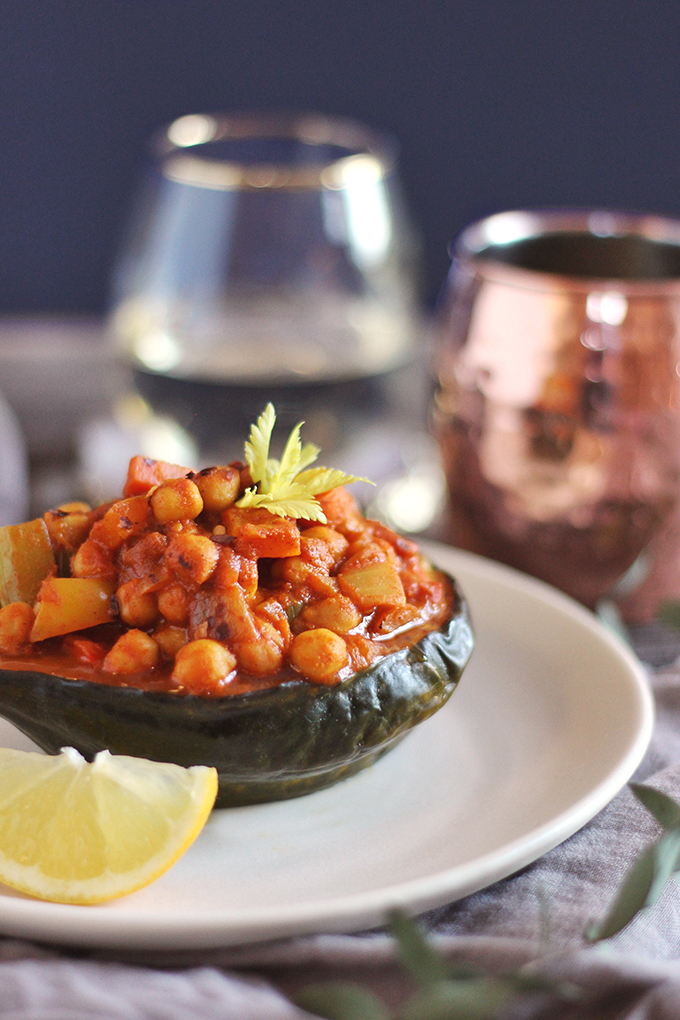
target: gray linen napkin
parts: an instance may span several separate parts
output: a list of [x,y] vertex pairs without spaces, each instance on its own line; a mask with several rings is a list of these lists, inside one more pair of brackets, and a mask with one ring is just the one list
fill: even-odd
[[[656,906],[636,918],[624,931],[604,945],[589,947],[582,936],[589,923],[603,917],[632,859],[660,833],[656,822],[626,788],[599,815],[574,836],[519,873],[465,899],[430,912],[418,919],[444,957],[494,975],[524,966],[584,988],[584,998],[568,1004],[549,994],[522,996],[501,1015],[516,1020],[596,1020],[611,1017],[639,1020],[680,1018],[680,889],[671,882]],[[10,940],[0,943],[0,1020],[123,1020],[237,1020],[298,1020],[309,1015],[293,1006],[289,998],[310,982],[321,980],[355,980],[380,995],[394,1008],[407,999],[413,989],[398,961],[395,942],[383,931],[348,935],[321,935],[232,949],[175,953],[90,953],[87,957]],[[652,744],[636,776],[680,800],[680,663],[650,671],[657,702],[657,719]],[[639,644],[652,662],[654,641],[646,634]]]

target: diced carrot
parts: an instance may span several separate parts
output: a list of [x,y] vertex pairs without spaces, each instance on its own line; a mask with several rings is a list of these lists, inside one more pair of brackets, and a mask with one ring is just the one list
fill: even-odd
[[156,460],[135,455],[130,461],[127,477],[123,491],[123,496],[126,497],[147,494],[150,489],[166,480],[185,477],[192,469],[160,460]]
[[82,663],[90,665],[97,665],[102,662],[106,654],[107,648],[102,644],[89,639],[69,634],[64,637],[63,642],[64,647]]
[[294,519],[272,515],[266,508],[246,508],[230,507],[221,514],[221,519],[229,535],[235,536],[234,549],[239,555],[272,558],[278,558],[298,555],[300,551],[300,532]]
[[344,521],[357,515],[359,510],[355,499],[344,487],[340,486],[321,494],[316,497],[323,510],[329,524]]
[[90,538],[109,549],[115,550],[119,548],[125,540],[140,534],[149,520],[151,512],[147,500],[142,496],[136,496],[115,502],[107,511],[103,518],[93,525],[90,532]]

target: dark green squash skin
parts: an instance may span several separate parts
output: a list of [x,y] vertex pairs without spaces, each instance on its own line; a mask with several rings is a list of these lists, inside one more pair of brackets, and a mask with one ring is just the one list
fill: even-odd
[[450,697],[472,652],[474,642],[468,607],[454,582],[454,610],[445,624],[413,645],[383,658],[337,686],[326,687],[295,680],[267,690],[215,699],[150,692],[58,677],[44,673],[0,669],[0,713],[48,753],[58,753],[63,746],[73,746],[90,760],[101,750],[185,765],[205,764],[217,767],[220,783],[217,806],[241,805],[291,798],[326,787],[366,767],[396,744],[411,728],[437,711]]

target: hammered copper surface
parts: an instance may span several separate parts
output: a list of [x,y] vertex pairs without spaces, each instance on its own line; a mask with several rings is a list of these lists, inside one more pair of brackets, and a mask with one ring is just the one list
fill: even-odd
[[[667,543],[680,495],[680,426],[679,403],[680,321],[680,227],[671,223],[663,237],[642,233],[649,222],[661,231],[664,221],[627,218],[621,223],[611,220],[606,238],[589,233],[587,218],[573,216],[568,225],[534,216],[533,228],[549,238],[544,246],[545,272],[538,272],[542,247],[513,251],[513,243],[457,252],[438,329],[437,388],[434,403],[434,426],[442,451],[450,494],[450,542],[504,562],[542,578],[590,605],[612,590],[634,563],[640,578],[651,565],[640,556],[664,536],[663,557],[678,555]],[[589,273],[596,271],[599,240],[606,242],[602,265],[615,272],[618,241],[621,255],[616,278],[578,275],[580,253]],[[570,268],[570,277],[554,273],[554,266]],[[587,245],[579,248],[579,232],[588,234]]]

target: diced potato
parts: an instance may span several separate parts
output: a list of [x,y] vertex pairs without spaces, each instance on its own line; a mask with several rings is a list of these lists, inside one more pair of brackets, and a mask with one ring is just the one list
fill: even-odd
[[47,527],[43,519],[39,518],[30,522],[0,527],[0,605],[4,606],[13,602],[23,602],[32,604],[44,579],[57,568]]
[[266,675],[275,673],[283,666],[283,650],[287,640],[277,628],[268,621],[260,617],[256,618],[248,605],[245,595],[239,584],[221,591],[219,615],[228,622],[229,642],[241,668],[256,675]]
[[402,628],[410,626],[420,618],[420,613],[417,607],[412,605],[403,606],[384,606],[376,612],[371,621],[370,632],[378,636],[390,634]]
[[231,507],[223,512],[221,519],[229,535],[236,536],[235,551],[245,556],[251,555],[260,558],[277,558],[295,556],[300,553],[300,533],[296,523],[293,519],[275,516],[264,508],[247,508]]
[[358,567],[351,567],[338,573],[337,581],[341,592],[352,600],[359,609],[366,611],[381,605],[401,606],[406,604],[404,589],[397,568],[389,560]]
[[112,599],[115,591],[115,584],[99,578],[66,578],[48,577],[41,585],[35,606],[36,618],[29,639],[34,642],[88,628],[108,622],[113,619]]

